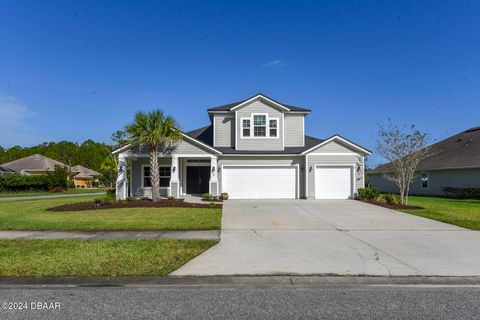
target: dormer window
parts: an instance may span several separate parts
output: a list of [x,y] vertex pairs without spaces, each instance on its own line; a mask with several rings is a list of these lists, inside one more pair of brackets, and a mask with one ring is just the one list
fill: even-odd
[[250,135],[250,119],[243,119],[242,122],[242,133],[244,137],[249,137]]
[[267,133],[266,122],[266,115],[254,115],[253,117],[254,125],[253,123],[254,133],[254,137],[266,137]]
[[269,122],[269,136],[272,137],[277,137],[278,131],[278,120],[276,119],[270,119]]

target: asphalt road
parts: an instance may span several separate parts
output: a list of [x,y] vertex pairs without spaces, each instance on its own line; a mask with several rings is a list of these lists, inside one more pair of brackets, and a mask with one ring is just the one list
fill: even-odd
[[[340,285],[326,285],[317,286],[270,286],[256,287],[251,285],[243,286],[178,286],[136,285],[116,287],[88,287],[48,286],[4,287],[0,288],[0,305],[3,309],[4,302],[25,302],[28,306],[29,310],[8,310],[0,309],[0,319],[480,319],[480,286],[476,285]],[[59,304],[59,310],[31,310],[33,301],[35,306],[50,307],[55,308],[55,303]]]

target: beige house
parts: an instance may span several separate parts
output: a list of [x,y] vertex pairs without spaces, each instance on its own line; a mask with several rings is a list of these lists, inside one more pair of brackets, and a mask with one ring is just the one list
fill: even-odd
[[75,187],[90,188],[94,185],[91,183],[98,181],[98,178],[101,174],[98,172],[80,165],[77,165],[73,167],[72,166],[71,170],[73,174],[73,182],[75,186]]

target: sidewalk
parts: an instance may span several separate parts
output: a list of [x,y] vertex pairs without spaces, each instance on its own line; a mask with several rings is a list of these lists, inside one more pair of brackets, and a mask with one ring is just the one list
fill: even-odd
[[96,193],[91,193],[71,194],[62,194],[44,195],[32,196],[14,197],[10,197],[0,198],[0,201],[21,200],[43,199],[59,198],[70,197],[80,197],[85,196],[100,195],[104,195],[107,193],[103,192],[100,192]]
[[188,240],[220,240],[220,230],[198,230],[196,231],[114,231],[83,232],[55,231],[0,231],[0,240],[12,239],[19,240],[49,239],[64,240],[129,240],[140,239],[163,240],[167,239]]

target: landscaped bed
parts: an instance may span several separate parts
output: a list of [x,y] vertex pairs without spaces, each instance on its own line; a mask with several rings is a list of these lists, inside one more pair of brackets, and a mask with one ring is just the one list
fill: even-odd
[[371,200],[360,200],[360,201],[371,204],[380,206],[391,209],[398,210],[402,210],[400,209],[407,210],[414,210],[423,209],[423,207],[411,205],[407,205],[399,203],[387,203],[379,201]]
[[85,202],[93,203],[95,196],[88,196],[80,198],[64,198],[14,201],[0,201],[0,230],[27,230],[86,231],[153,231],[162,230],[169,231],[192,230],[220,230],[221,218],[221,208],[211,208],[208,203],[205,207],[186,208],[182,207],[131,207],[105,208],[101,210],[87,210],[56,212],[47,210],[53,207]]
[[159,202],[154,202],[150,200],[138,200],[120,201],[108,203],[98,203],[93,201],[72,203],[53,207],[46,209],[49,211],[61,212],[62,211],[77,211],[92,210],[103,209],[126,208],[163,208],[167,207],[186,208],[222,208],[222,204],[211,204],[213,203],[205,204],[191,203],[185,202],[181,199],[177,199],[173,200],[164,199]]
[[218,242],[213,240],[104,240],[92,241],[70,240],[0,240],[0,276],[165,276]]

